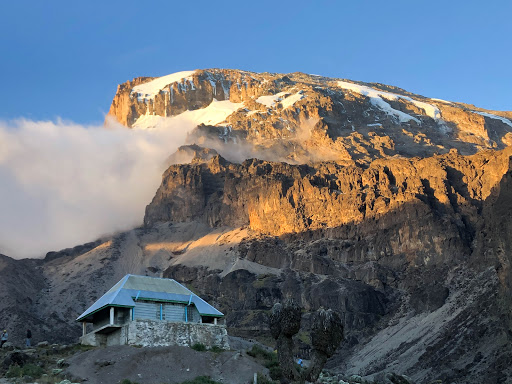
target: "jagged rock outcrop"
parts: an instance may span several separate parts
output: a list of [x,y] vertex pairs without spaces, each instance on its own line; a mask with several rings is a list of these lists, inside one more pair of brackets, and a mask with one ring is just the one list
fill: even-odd
[[412,94],[402,89],[381,84],[354,82],[300,73],[284,74],[259,73],[222,69],[209,69],[186,72],[161,78],[138,78],[120,85],[108,114],[127,127],[152,127],[144,123],[146,117],[171,118],[184,112],[204,109],[215,100],[236,103],[236,110],[214,126],[202,126],[190,135],[189,142],[224,149],[225,155],[230,156],[223,144],[229,142],[231,151],[242,151],[250,157],[301,163],[311,160],[341,160],[366,164],[377,158],[386,158],[398,155],[407,157],[440,155],[454,148],[463,154],[472,154],[481,149],[501,149],[512,143],[510,112],[488,111],[469,105],[427,98]]
[[[382,228],[402,222],[407,226],[407,233],[389,241],[389,252],[397,253],[434,254],[449,252],[455,247],[460,254],[473,240],[483,204],[508,171],[510,149],[500,152],[487,152],[465,157],[454,152],[446,155],[414,160],[404,159],[378,160],[365,167],[340,165],[335,162],[293,166],[285,163],[275,163],[252,159],[239,164],[230,163],[218,156],[202,164],[172,166],[164,173],[162,183],[150,205],[146,208],[145,225],[150,226],[158,222],[174,221],[201,220],[213,226],[222,225],[232,226],[249,225],[251,229],[275,236],[325,229],[330,231],[350,225],[352,229],[364,221],[380,219]],[[426,221],[432,221],[432,230],[439,227],[434,236],[447,243],[451,238],[450,248],[442,250],[435,242],[425,240],[420,246],[408,242],[409,238],[417,239],[423,237],[421,227],[425,227]],[[422,219],[423,226],[413,225]],[[427,231],[429,237],[434,238],[432,231]]]

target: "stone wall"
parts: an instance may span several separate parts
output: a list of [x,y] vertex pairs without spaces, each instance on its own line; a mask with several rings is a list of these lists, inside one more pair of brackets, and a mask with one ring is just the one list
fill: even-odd
[[105,335],[100,335],[93,332],[88,333],[88,334],[81,336],[79,340],[82,345],[100,346],[100,341],[98,337],[99,336],[103,336]]
[[217,346],[226,349],[230,348],[227,335],[226,327],[221,325],[175,322],[163,322],[138,319],[128,324],[128,340],[127,344],[140,345],[145,347],[174,345],[185,346],[191,346],[197,343],[201,343],[208,347]]
[[216,346],[229,350],[229,345],[227,333],[225,325],[176,322],[166,322],[143,319],[136,319],[117,330],[108,334],[90,333],[80,338],[81,344],[95,346],[128,345],[139,345],[144,347],[167,346],[173,345],[186,346],[191,346],[197,343],[203,344],[209,348]]

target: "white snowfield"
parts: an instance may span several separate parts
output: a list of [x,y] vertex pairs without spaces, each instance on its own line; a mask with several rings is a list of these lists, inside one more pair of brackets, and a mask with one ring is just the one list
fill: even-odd
[[268,108],[272,108],[277,102],[281,102],[283,109],[288,108],[292,106],[298,101],[305,97],[302,91],[300,91],[294,94],[284,97],[289,92],[281,92],[274,95],[261,96],[255,101],[264,105]]
[[182,82],[183,79],[190,80],[192,75],[197,71],[195,70],[193,71],[184,71],[175,73],[165,76],[154,79],[146,83],[135,86],[132,90],[133,93],[141,94],[143,99],[152,99],[165,87],[170,84],[177,82]]
[[264,105],[268,108],[271,108],[280,98],[286,94],[286,92],[281,92],[274,95],[261,96],[256,99],[256,103],[257,102]]
[[298,101],[304,98],[305,97],[302,91],[300,91],[290,96],[289,96],[280,102],[282,103],[283,109],[286,109],[292,106]]
[[512,123],[510,120],[503,117],[488,113],[483,112],[473,111],[473,113],[476,113],[485,117],[486,117],[502,121],[503,123],[512,127]]
[[440,110],[434,105],[416,100],[409,97],[379,90],[369,87],[352,83],[342,81],[338,81],[338,85],[339,87],[353,91],[370,98],[371,103],[378,107],[388,114],[396,116],[400,122],[406,122],[412,120],[420,124],[419,120],[405,113],[392,108],[388,103],[383,100],[384,99],[396,101],[396,100],[401,99],[408,101],[424,111],[426,115],[439,122],[442,122]]
[[[178,127],[179,124],[184,124],[186,130],[201,124],[216,125],[226,120],[228,116],[240,108],[244,107],[244,103],[233,103],[228,100],[220,101],[214,99],[208,107],[191,111],[186,111],[177,116],[167,117],[150,114],[148,113],[138,118],[133,125],[133,128],[140,129],[144,129],[168,127]],[[132,94],[136,94],[139,101],[143,101],[147,102],[153,99],[168,85],[176,82],[180,84],[187,80],[191,81],[193,74],[197,71],[183,71],[154,79],[146,83],[135,86],[132,90]],[[259,103],[263,104],[269,108],[273,107],[277,102],[281,102],[284,109],[291,107],[298,101],[305,97],[302,91],[290,95],[289,92],[282,92],[275,95],[262,96],[257,99]],[[211,82],[215,92],[215,83]],[[224,90],[225,94],[230,90]],[[248,111],[255,113],[260,111]]]
[[209,106],[204,108],[190,111],[190,110],[184,112],[176,116],[166,117],[155,115],[144,115],[139,117],[133,125],[133,128],[140,129],[161,128],[170,126],[174,126],[178,127],[183,126],[187,129],[191,129],[200,124],[215,125],[225,121],[227,117],[237,110],[243,107],[243,103],[233,103],[228,100],[224,101],[218,101],[214,98]]

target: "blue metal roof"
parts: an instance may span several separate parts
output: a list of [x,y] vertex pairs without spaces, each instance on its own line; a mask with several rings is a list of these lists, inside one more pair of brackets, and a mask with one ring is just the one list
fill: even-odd
[[75,320],[79,321],[83,320],[97,311],[103,308],[111,306],[135,307],[136,303],[135,299],[146,299],[158,301],[178,302],[186,304],[194,304],[201,315],[220,317],[225,315],[179,283],[172,279],[167,279],[144,276],[132,275],[128,274],[116,284]]

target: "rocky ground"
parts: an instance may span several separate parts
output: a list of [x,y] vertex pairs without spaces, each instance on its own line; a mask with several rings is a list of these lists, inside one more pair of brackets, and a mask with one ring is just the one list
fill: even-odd
[[[0,351],[0,357],[2,361],[0,383],[5,384],[31,383],[36,384],[73,384],[86,382],[92,384],[223,384],[253,384],[255,373],[259,384],[279,383],[269,378],[269,362],[262,355],[273,355],[272,349],[240,338],[232,337],[231,344],[234,348],[228,351],[199,351],[186,347],[165,347],[141,348],[130,346],[117,346],[102,348],[86,347],[78,345],[66,345],[50,344],[43,342],[33,348],[23,349],[8,347]],[[380,376],[377,381],[368,381],[357,375],[341,375],[326,370],[321,373],[318,383],[353,384],[357,383],[370,384],[414,384],[411,379],[389,372]]]
[[[168,347],[140,348],[129,346],[118,346],[103,348],[84,347],[79,345],[64,345],[41,343],[33,348],[21,349],[10,347],[5,348],[0,352],[0,356],[3,362],[2,373],[8,383],[19,382],[57,383],[66,382],[87,382],[93,384],[110,384],[129,380],[135,383],[181,383],[199,376],[207,376],[214,380],[225,383],[252,383],[254,373],[268,374],[268,370],[257,361],[246,353],[253,343],[233,339],[233,345],[241,349],[226,351],[199,351],[186,347]],[[15,368],[19,366],[25,368],[18,373]],[[31,374],[36,377],[30,378]]]

